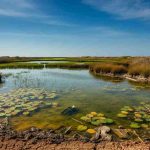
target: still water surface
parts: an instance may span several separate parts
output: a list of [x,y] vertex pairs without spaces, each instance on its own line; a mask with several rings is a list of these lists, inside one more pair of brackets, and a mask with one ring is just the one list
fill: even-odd
[[[148,86],[146,87],[139,85],[135,85],[131,84],[126,80],[119,82],[113,82],[110,80],[96,78],[90,74],[88,70],[77,70],[55,69],[29,70],[24,69],[6,69],[1,71],[5,74],[11,74],[0,87],[0,93],[9,92],[12,90],[20,88],[38,88],[43,89],[47,91],[56,91],[58,96],[54,101],[59,103],[60,107],[50,108],[43,108],[29,116],[25,116],[23,115],[11,118],[11,122],[12,126],[18,130],[22,130],[32,126],[35,126],[41,128],[57,128],[63,125],[66,126],[73,126],[73,129],[77,127],[78,123],[72,120],[72,118],[80,119],[80,117],[92,111],[101,112],[105,114],[110,118],[114,119],[116,124],[114,125],[124,125],[128,127],[130,122],[127,120],[118,119],[116,116],[119,112],[122,107],[126,105],[137,105],[141,102],[150,101],[150,90]],[[64,116],[60,113],[66,108],[73,105],[79,108],[80,112],[73,116]]]

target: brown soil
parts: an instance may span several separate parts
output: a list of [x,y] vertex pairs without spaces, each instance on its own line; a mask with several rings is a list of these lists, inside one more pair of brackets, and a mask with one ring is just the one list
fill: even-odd
[[64,142],[60,144],[52,144],[45,140],[39,141],[36,143],[35,144],[32,140],[28,141],[23,141],[15,139],[12,139],[0,138],[0,150],[150,150],[150,142],[143,142],[145,143],[134,142],[129,141],[123,142],[102,142],[98,144],[90,143],[85,143],[77,141],[69,142]]

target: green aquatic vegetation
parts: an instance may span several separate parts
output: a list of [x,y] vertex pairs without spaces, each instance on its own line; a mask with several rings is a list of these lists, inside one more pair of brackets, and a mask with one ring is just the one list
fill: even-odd
[[106,116],[102,113],[98,113],[97,116],[99,117],[103,117]]
[[149,125],[148,127],[148,124],[141,124],[141,127],[145,129],[148,129]]
[[88,116],[84,116],[80,118],[82,120],[86,122],[91,122],[91,118],[86,117]]
[[78,131],[83,131],[87,130],[87,126],[81,125],[80,124],[77,128]]
[[23,115],[29,115],[31,113],[29,112],[23,112]]
[[142,118],[142,115],[139,113],[135,113],[135,117],[138,118]]
[[[19,89],[12,90],[11,92],[7,93],[0,94],[0,106],[1,110],[0,113],[1,113],[0,117],[3,117],[8,116],[6,117],[15,116],[21,114],[27,115],[28,113],[33,112],[40,108],[42,108],[46,106],[54,106],[54,107],[58,106],[58,103],[53,103],[49,101],[53,100],[57,95],[58,94],[54,93],[55,92],[50,93],[47,91],[40,89],[23,88],[19,88]],[[40,96],[40,100],[39,98]],[[44,99],[41,99],[42,98]],[[3,115],[4,114],[6,115]]]
[[86,132],[90,134],[95,134],[96,132],[96,130],[92,129],[88,129]]
[[102,113],[92,112],[91,113],[86,115],[86,116],[81,117],[80,119],[84,121],[92,124],[93,125],[98,126],[102,124],[110,124],[114,123],[114,120],[111,119],[103,116],[106,116]]
[[[126,118],[128,114],[128,119],[131,121],[133,122],[130,124],[131,129],[132,128],[136,128],[134,129],[142,127],[142,128],[146,127],[144,128],[148,128],[148,124],[146,124],[150,122],[150,107],[149,103],[141,102],[140,105],[132,107],[126,106],[124,106],[121,110],[121,114],[120,112],[117,116],[122,118]],[[132,110],[132,111],[130,110],[131,108]]]
[[118,116],[116,117],[122,118],[126,118],[127,116],[127,115],[120,113],[116,115]]
[[0,113],[0,117],[4,117],[5,115],[5,113]]
[[121,108],[121,111],[129,112],[133,112],[135,110],[129,106],[123,106],[125,107]]
[[138,123],[132,122],[130,125],[130,127],[136,129],[140,128],[140,125]]
[[143,120],[139,118],[137,118],[133,121],[138,122],[143,122]]
[[102,123],[101,122],[100,120],[94,120],[96,121],[91,121],[92,126],[93,125],[98,126]]
[[105,119],[106,123],[107,124],[113,124],[114,122],[114,120],[112,119],[109,118]]
[[121,114],[127,115],[130,114],[126,111],[121,111]]

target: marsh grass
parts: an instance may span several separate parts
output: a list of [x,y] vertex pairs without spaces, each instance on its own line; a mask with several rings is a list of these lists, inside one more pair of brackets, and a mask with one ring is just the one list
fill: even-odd
[[110,64],[98,63],[100,64],[95,64],[91,66],[90,67],[90,71],[96,74],[110,74],[110,73],[114,75],[119,75],[127,73],[127,68],[126,67],[122,65]]
[[[125,56],[127,57],[0,57],[0,69],[10,68],[15,69],[19,68],[32,69],[40,69],[44,68],[44,64],[31,63],[27,63],[25,62],[34,61],[60,61],[60,62],[55,63],[46,63],[46,68],[56,68],[75,69],[89,69],[90,67],[90,71],[95,74],[107,74],[120,75],[128,73],[129,75],[134,76],[142,76],[147,78],[150,77],[150,57],[129,57]],[[61,62],[62,61],[66,61],[65,63],[61,63]]]
[[[8,63],[0,64],[0,69],[7,69],[5,68],[14,69],[20,68],[31,69],[40,69],[44,68],[44,64],[32,63],[18,63],[14,62],[16,63]],[[46,66],[46,68],[61,68],[76,69],[87,69],[89,68],[89,64],[85,64],[73,63],[47,63]]]
[[150,58],[148,57],[149,58],[144,58],[134,59],[130,65],[129,68],[128,73],[133,76],[142,76],[146,78],[150,77]]
[[34,64],[22,63],[3,63],[5,64],[0,64],[0,68],[3,69],[7,69],[5,68],[12,69],[23,68],[27,69],[25,68],[30,69],[36,69],[40,68],[38,69],[43,68],[43,65],[41,64],[36,64],[32,63]]

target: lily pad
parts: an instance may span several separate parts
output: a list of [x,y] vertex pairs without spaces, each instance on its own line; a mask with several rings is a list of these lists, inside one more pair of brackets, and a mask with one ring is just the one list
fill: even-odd
[[116,115],[118,116],[116,117],[122,118],[126,118],[128,116],[126,115],[121,113]]
[[141,124],[141,127],[145,129],[148,129],[149,126],[146,124]]
[[136,129],[140,128],[140,125],[138,123],[132,122],[130,125],[130,127]]
[[78,131],[83,131],[87,130],[87,126],[81,125],[80,124],[77,128]]
[[97,114],[96,112],[91,112],[90,114],[94,116],[98,115]]
[[88,129],[86,132],[90,134],[95,134],[97,132],[93,129]]
[[100,120],[95,120],[97,121],[91,121],[92,126],[93,125],[98,126],[102,123],[101,122]]
[[142,118],[142,115],[139,113],[135,113],[135,117],[140,118]]
[[97,116],[99,117],[103,117],[106,116],[102,113],[98,113]]
[[106,124],[113,124],[114,123],[113,119],[107,118],[106,120],[105,118]]
[[127,115],[130,114],[126,111],[121,111],[121,114]]
[[84,116],[80,118],[82,120],[87,122],[91,122],[91,119],[86,116]]
[[133,121],[138,122],[143,122],[143,120],[139,118],[137,118]]

